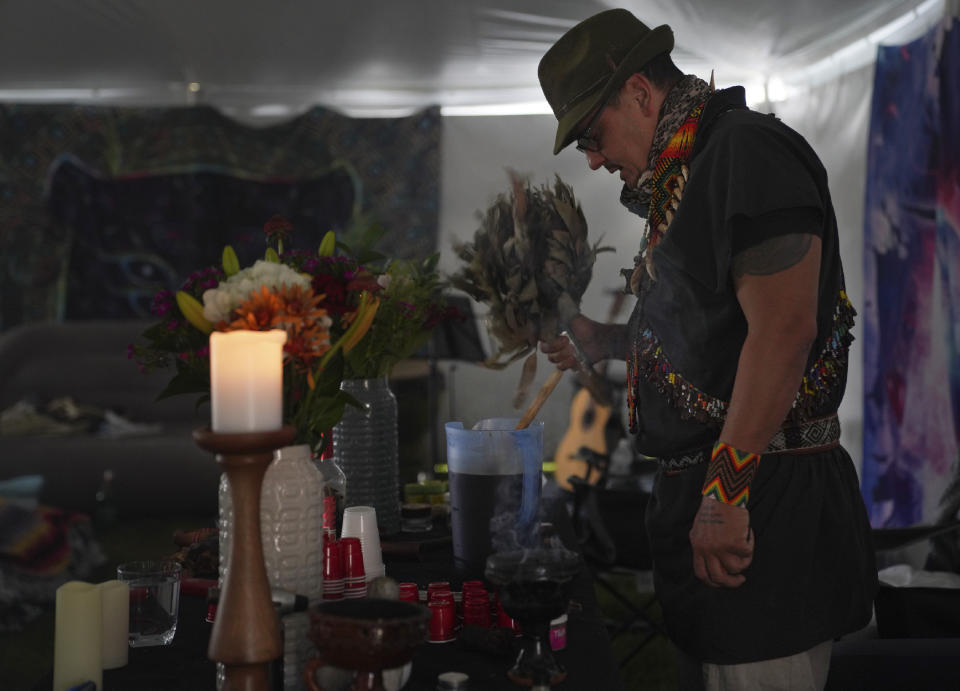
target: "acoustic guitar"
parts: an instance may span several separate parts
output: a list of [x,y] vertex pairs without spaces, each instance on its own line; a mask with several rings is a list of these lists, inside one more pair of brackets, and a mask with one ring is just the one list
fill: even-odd
[[[560,487],[569,491],[574,491],[568,479],[573,476],[587,479],[588,484],[596,484],[601,474],[600,469],[590,466],[583,456],[582,448],[601,456],[607,456],[610,452],[608,437],[611,433],[610,426],[616,427],[618,432],[622,432],[620,423],[613,417],[613,408],[617,401],[609,405],[602,405],[597,403],[586,387],[581,386],[572,399],[569,425],[554,455],[555,479]],[[621,311],[627,295],[621,291],[615,291],[612,303],[607,318],[607,323],[612,323]],[[607,360],[594,365],[594,369],[602,379],[607,370]]]

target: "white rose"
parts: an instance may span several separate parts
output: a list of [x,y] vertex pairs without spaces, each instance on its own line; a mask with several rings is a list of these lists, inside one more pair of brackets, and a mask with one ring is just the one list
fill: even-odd
[[210,322],[215,324],[221,321],[225,321],[229,317],[231,299],[227,291],[219,289],[211,289],[204,291],[202,296],[203,306],[203,315]]

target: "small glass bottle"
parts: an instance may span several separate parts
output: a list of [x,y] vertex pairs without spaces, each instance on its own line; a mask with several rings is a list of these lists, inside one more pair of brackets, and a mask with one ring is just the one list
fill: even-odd
[[346,485],[346,476],[336,461],[333,451],[332,434],[327,434],[324,448],[317,460],[317,465],[323,476],[324,516],[324,524],[326,528],[327,516],[328,497],[332,497],[335,502],[336,508],[335,538],[340,535],[345,507]]

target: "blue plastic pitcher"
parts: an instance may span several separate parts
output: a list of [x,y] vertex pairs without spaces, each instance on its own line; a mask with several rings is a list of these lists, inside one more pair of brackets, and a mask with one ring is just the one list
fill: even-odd
[[465,429],[461,422],[446,422],[447,456],[450,491],[451,520],[454,560],[457,570],[466,576],[482,577],[487,556],[492,553],[526,546],[537,523],[542,479],[543,422],[535,422],[525,429],[517,430],[518,418],[490,418],[479,421],[472,429]]

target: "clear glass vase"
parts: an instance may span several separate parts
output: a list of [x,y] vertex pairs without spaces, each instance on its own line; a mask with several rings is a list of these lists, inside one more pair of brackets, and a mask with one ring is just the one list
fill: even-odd
[[[267,574],[271,587],[306,596],[312,602],[322,598],[322,536],[323,476],[312,459],[308,444],[279,448],[265,474],[261,494],[260,518],[261,540]],[[309,618],[305,612],[286,614],[283,618],[284,648],[284,691],[300,691],[306,688],[303,676],[306,662],[316,653],[308,638]],[[219,544],[220,554],[219,573],[221,587],[229,567],[230,538],[233,528],[233,511],[227,476],[222,474],[219,490]]]
[[362,410],[347,404],[341,419],[334,428],[333,437],[334,457],[346,477],[345,506],[372,506],[376,509],[378,529],[381,536],[396,534],[401,530],[400,516],[397,402],[386,377],[367,379],[345,379],[340,388],[353,396],[363,404]]

